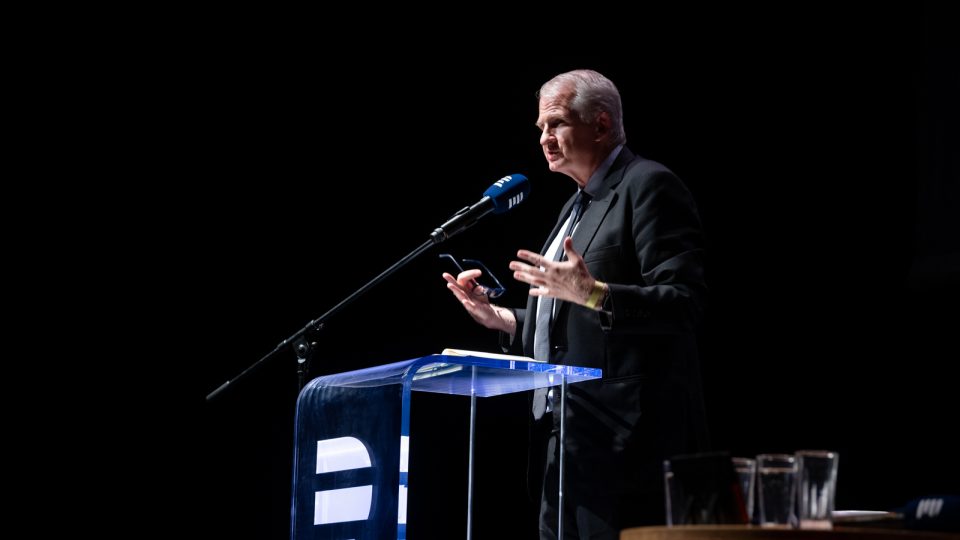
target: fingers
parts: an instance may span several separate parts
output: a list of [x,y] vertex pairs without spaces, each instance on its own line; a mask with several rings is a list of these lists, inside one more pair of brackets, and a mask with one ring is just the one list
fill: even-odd
[[516,256],[532,264],[527,264],[517,261],[513,261],[509,264],[509,268],[514,271],[513,276],[515,280],[531,285],[538,286],[542,286],[546,284],[545,276],[546,271],[551,269],[556,264],[552,261],[549,261],[541,255],[527,250],[519,250]]
[[527,264],[517,261],[513,261],[507,266],[515,272],[514,278],[520,279],[516,274],[523,273],[533,275],[536,273],[541,273],[546,269],[553,265],[553,261],[549,261],[540,254],[525,250],[519,250],[516,256],[532,264]]
[[512,270],[516,272],[542,272],[539,267],[528,265],[517,261],[513,261],[507,266]]
[[572,296],[569,291],[571,284],[576,282],[581,269],[586,271],[581,255],[574,249],[572,237],[567,237],[563,240],[562,247],[566,256],[566,261],[556,261],[550,260],[541,255],[525,250],[518,251],[517,256],[531,264],[525,264],[518,261],[511,262],[509,266],[514,272],[514,279],[533,286],[528,292],[530,296],[568,299]]
[[447,282],[447,288],[454,294],[457,299],[472,315],[476,317],[480,314],[482,309],[481,304],[489,305],[489,301],[486,295],[486,288],[476,283],[475,278],[481,276],[481,271],[476,269],[461,272],[456,279],[450,273],[443,273],[442,276]]
[[469,283],[476,279],[480,277],[482,273],[480,269],[471,269],[461,272],[457,277],[457,281],[462,284]]
[[490,306],[488,302],[480,301],[476,301],[456,285],[452,283],[448,283],[447,287],[451,290],[468,314],[476,321],[486,326],[486,322],[489,318],[489,314]]
[[541,255],[537,253],[526,250],[519,250],[517,253],[517,257],[530,263],[538,267],[544,266],[545,258]]
[[[455,279],[451,274],[445,272],[441,275],[448,283],[449,285],[453,285],[465,291],[471,291],[478,288],[476,284],[475,279],[479,277],[482,272],[477,269],[472,269],[460,273]],[[481,287],[480,293],[484,291]]]
[[513,277],[517,280],[530,285],[539,286],[544,286],[548,284],[547,277],[545,273],[538,270],[537,268],[531,271],[514,271]]
[[481,271],[475,269],[462,272],[455,278],[450,274],[445,272],[441,275],[447,283],[447,287],[471,317],[479,323],[490,328],[490,320],[493,307],[485,293],[486,288],[475,283],[475,279],[481,275]]
[[[518,258],[522,259],[539,268],[549,268],[556,263],[537,253],[526,250],[519,250],[517,253]],[[579,253],[574,249],[572,237],[567,236],[562,243],[562,248],[566,255],[567,260],[576,262],[581,258]],[[527,270],[522,263],[513,262],[509,267],[514,270]]]
[[455,283],[448,283],[447,288],[455,295],[458,300],[462,302],[470,300],[469,295],[460,287]]
[[566,237],[563,242],[563,247],[566,257],[567,261],[579,262],[578,259],[580,259],[580,255],[573,247],[573,242],[572,237]]

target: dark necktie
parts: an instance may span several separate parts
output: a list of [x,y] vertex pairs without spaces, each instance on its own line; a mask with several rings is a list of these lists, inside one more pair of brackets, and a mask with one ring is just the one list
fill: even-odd
[[[536,314],[536,327],[534,349],[534,359],[541,361],[549,361],[550,343],[549,335],[554,305],[554,298],[548,297],[542,297],[539,302],[539,307]],[[571,209],[571,217],[553,259],[555,261],[560,261],[564,259],[563,239],[571,235],[583,212],[584,208],[589,201],[589,195],[580,190],[577,195]],[[535,418],[539,419],[547,409],[547,388],[536,389],[534,394],[533,413]]]

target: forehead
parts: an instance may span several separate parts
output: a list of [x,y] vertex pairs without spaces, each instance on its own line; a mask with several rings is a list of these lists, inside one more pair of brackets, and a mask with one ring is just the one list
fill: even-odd
[[541,97],[539,103],[539,109],[538,124],[550,118],[563,117],[568,116],[570,111],[568,106],[571,95],[563,93],[558,93],[553,95]]

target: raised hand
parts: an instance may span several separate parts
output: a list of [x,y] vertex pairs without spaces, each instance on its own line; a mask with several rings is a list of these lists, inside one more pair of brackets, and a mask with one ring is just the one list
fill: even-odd
[[517,257],[531,264],[515,261],[510,263],[509,268],[514,271],[514,279],[534,286],[528,293],[533,296],[547,296],[582,305],[586,305],[596,280],[589,272],[580,254],[573,249],[572,238],[568,237],[563,240],[563,248],[567,259],[563,261],[553,261],[537,253],[525,250],[518,250]]
[[487,328],[503,331],[513,335],[516,331],[516,319],[510,310],[491,304],[482,286],[476,284],[476,279],[480,277],[482,273],[479,269],[471,269],[461,272],[455,279],[450,273],[443,273],[442,277],[447,281],[447,287],[454,295],[472,318],[480,324]]

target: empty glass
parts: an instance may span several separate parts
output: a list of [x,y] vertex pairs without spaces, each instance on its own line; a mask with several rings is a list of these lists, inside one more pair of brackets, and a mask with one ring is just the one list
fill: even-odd
[[749,523],[753,523],[754,509],[754,490],[756,471],[756,462],[754,459],[738,457],[732,457],[732,461],[739,480]]
[[796,452],[798,482],[799,526],[804,529],[832,529],[832,512],[834,508],[838,462],[838,456],[837,452],[825,451],[804,450]]
[[759,502],[759,524],[763,527],[771,527],[788,528],[796,525],[796,517],[794,513],[795,501],[797,469],[795,456],[786,454],[762,454],[757,456],[757,475]]

